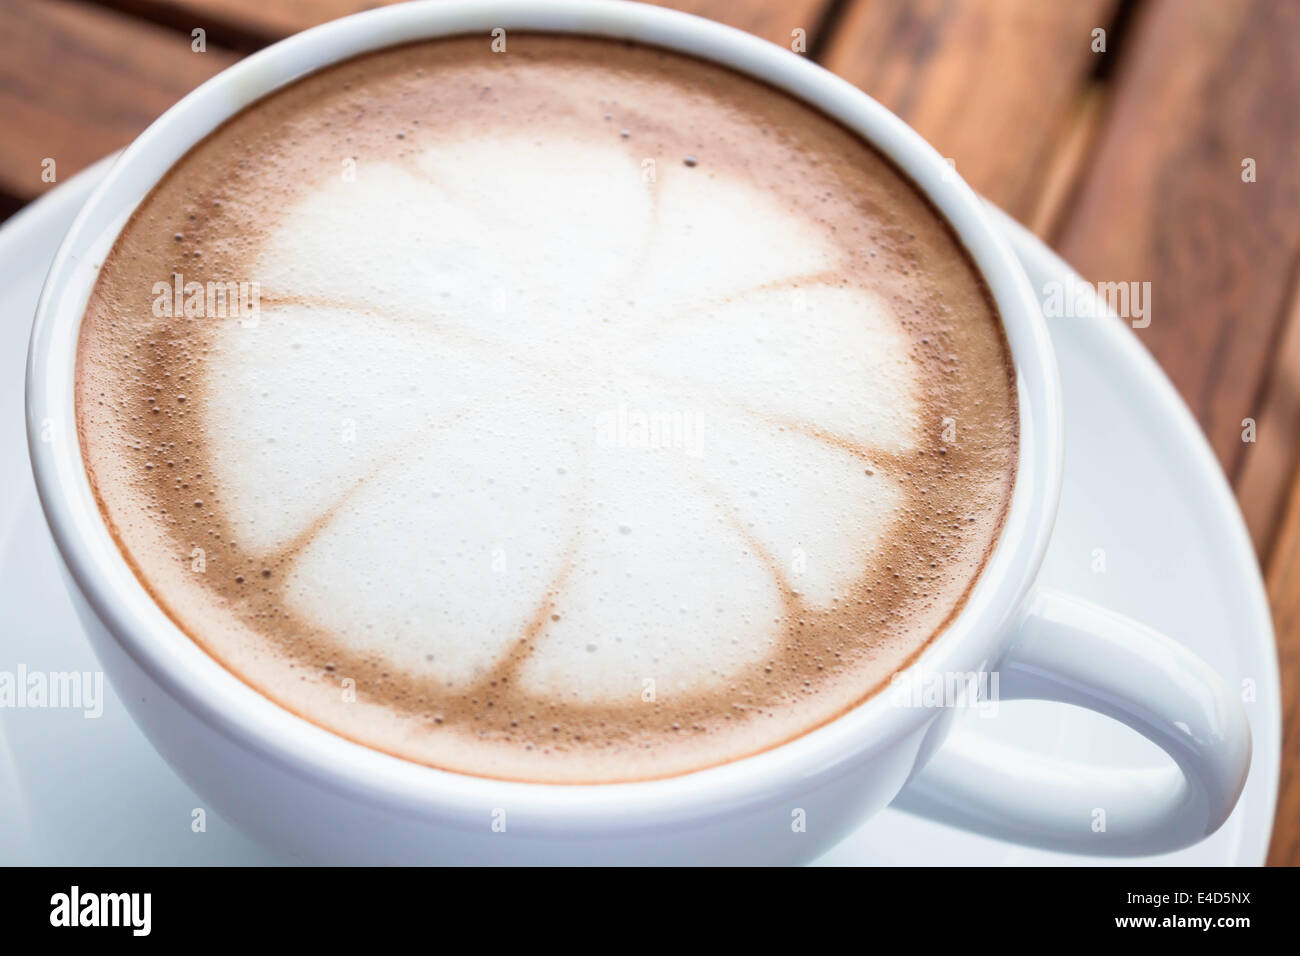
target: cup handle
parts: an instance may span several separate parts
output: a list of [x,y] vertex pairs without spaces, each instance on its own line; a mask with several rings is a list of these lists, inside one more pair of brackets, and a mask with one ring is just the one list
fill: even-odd
[[1019,843],[1081,854],[1123,856],[1163,853],[1187,846],[1214,832],[1227,818],[1244,787],[1251,756],[1251,735],[1241,700],[1203,660],[1158,632],[1082,599],[1041,587],[1032,594],[1015,640],[1001,661],[998,673],[999,700],[1036,699],[1075,704],[1121,721],[1164,749],[1177,765],[1127,770],[1047,758],[999,742],[959,726],[895,799],[893,806],[934,820]]

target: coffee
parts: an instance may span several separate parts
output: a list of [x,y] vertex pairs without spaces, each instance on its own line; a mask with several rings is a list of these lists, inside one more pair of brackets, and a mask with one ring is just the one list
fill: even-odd
[[438,767],[492,777],[551,782],[633,781],[691,771],[765,750],[826,723],[877,691],[953,619],[985,565],[1005,520],[1018,453],[1014,373],[996,311],[966,251],[915,188],[872,148],[828,118],[764,84],[675,53],[613,41],[512,32],[503,54],[480,35],[419,43],[357,58],[305,78],[241,112],[188,153],[134,212],[104,263],[80,332],[76,397],[82,454],[104,518],[135,573],[176,625],[239,678],[301,717],[368,746]]

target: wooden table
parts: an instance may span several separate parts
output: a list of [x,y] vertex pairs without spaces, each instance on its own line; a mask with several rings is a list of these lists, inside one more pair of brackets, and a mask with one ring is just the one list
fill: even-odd
[[[1030,227],[1093,281],[1150,281],[1154,321],[1138,334],[1162,364],[1199,420],[1236,492],[1269,583],[1282,670],[1286,753],[1270,863],[1300,864],[1300,398],[1300,3],[1295,0],[671,0],[669,5],[717,19],[786,46],[802,30],[807,54],[885,103],[929,139],[974,187]],[[0,217],[49,189],[49,158],[60,181],[127,142],[181,95],[248,52],[304,27],[381,3],[347,0],[5,0],[0,12]],[[1256,421],[1256,442],[1243,442],[1243,419]],[[204,51],[193,50],[195,29],[204,30]]]

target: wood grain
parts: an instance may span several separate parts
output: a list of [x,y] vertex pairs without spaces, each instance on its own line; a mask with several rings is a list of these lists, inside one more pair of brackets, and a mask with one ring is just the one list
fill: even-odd
[[[1150,281],[1152,292],[1151,325],[1139,333],[1191,406],[1228,474],[1235,477],[1245,456],[1272,442],[1295,443],[1296,435],[1282,435],[1259,420],[1262,393],[1278,343],[1293,258],[1300,243],[1300,110],[1300,59],[1294,55],[1295,38],[1300,35],[1300,5],[1256,0],[1154,0],[1136,16],[1116,78],[1110,110],[1093,159],[1054,245],[1063,256],[1093,281]],[[1257,444],[1242,443],[1242,419],[1257,418]],[[1257,183],[1242,182],[1242,161],[1250,157],[1256,161]]]
[[235,54],[209,45],[207,53],[192,52],[190,37],[83,3],[66,0],[6,0],[0,7],[0,113],[5,131],[0,139],[0,191],[18,200],[29,200],[55,184],[42,180],[43,160],[54,159],[57,182],[126,144],[177,99],[235,60]]
[[944,156],[954,158],[957,170],[973,187],[1024,222],[1034,213],[1059,144],[1072,128],[1072,103],[1083,94],[1098,55],[1090,51],[1092,29],[1108,27],[1116,10],[1115,0],[1082,0],[1063,4],[1036,0],[852,0],[830,42],[823,63],[882,102],[925,136]]
[[[121,9],[183,28],[190,24],[211,27],[219,37],[241,46],[259,42],[265,43],[342,16],[402,1],[397,0],[224,0],[107,0]],[[806,30],[810,41],[831,0],[751,0],[745,3],[734,0],[648,0],[656,5],[669,7],[709,18],[747,31],[784,46],[790,46],[792,29]]]
[[1270,557],[1267,584],[1277,638],[1283,714],[1282,766],[1275,823],[1268,861],[1270,865],[1300,866],[1300,480],[1293,484],[1277,538],[1277,546]]
[[1025,223],[1036,235],[1046,238],[1057,234],[1062,227],[1088,163],[1099,132],[1105,121],[1107,98],[1103,83],[1089,82],[1070,106],[1068,115],[1057,136],[1054,151],[1042,171],[1033,209]]
[[711,19],[756,35],[776,44],[790,49],[794,30],[804,31],[809,51],[822,39],[820,33],[832,0],[756,0],[738,3],[734,0],[646,0],[654,5],[668,7]]
[[[1271,555],[1275,545],[1283,507],[1287,501],[1300,458],[1300,251],[1296,251],[1291,269],[1289,304],[1283,311],[1282,333],[1269,364],[1267,377],[1256,416],[1259,440],[1246,450],[1235,484],[1236,497],[1259,555]],[[1291,585],[1300,592],[1300,578]]]
[[[1296,473],[1297,447],[1300,434],[1300,252],[1294,264],[1287,322],[1261,421],[1284,436],[1258,450],[1269,453],[1269,457],[1249,458],[1237,491],[1249,524],[1258,538],[1276,541],[1269,551],[1266,578],[1275,627],[1281,683],[1283,737],[1281,774],[1273,838],[1268,861],[1272,865],[1300,866],[1300,474]],[[1277,483],[1286,485],[1287,504],[1280,520],[1265,510]]]
[[307,28],[350,14],[397,3],[403,0],[102,0],[119,10],[187,32],[197,26],[208,30],[217,39],[245,49],[256,48]]

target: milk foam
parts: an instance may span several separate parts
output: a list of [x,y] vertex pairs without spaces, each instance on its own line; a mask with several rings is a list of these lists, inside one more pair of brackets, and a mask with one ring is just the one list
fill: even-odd
[[[232,671],[307,718],[366,743],[439,766],[498,776],[556,781],[626,779],[680,772],[759,750],[813,727],[873,691],[955,613],[991,546],[1009,495],[1017,424],[1004,342],[979,279],[941,221],[876,154],[833,124],[754,82],[670,54],[603,42],[523,37],[511,61],[488,55],[468,38],[367,57],[305,81],[236,120],[193,153],[142,207],[108,260],[82,332],[78,405],[87,464],[117,538],[164,609]],[[141,296],[153,276],[177,272],[258,282],[262,306],[257,323],[148,318]],[[947,419],[960,422],[960,441],[939,437]],[[186,565],[197,547],[206,557],[200,574]],[[345,679],[357,700],[338,704]]]
[[[849,445],[898,453],[913,447],[919,385],[900,320],[872,292],[799,279],[841,267],[828,238],[750,183],[678,164],[649,181],[622,148],[596,140],[543,149],[508,133],[420,154],[419,177],[391,164],[362,169],[355,181],[336,181],[287,210],[255,268],[268,302],[257,328],[223,325],[209,373],[205,416],[219,498],[245,549],[262,558],[296,543],[301,552],[287,578],[290,608],[360,652],[385,654],[401,669],[457,688],[482,677],[518,639],[543,602],[551,606],[520,678],[529,689],[586,701],[638,696],[645,678],[675,689],[704,690],[773,653],[794,554],[814,552],[799,576],[798,589],[820,608],[848,592],[901,501],[895,476],[869,476]],[[697,422],[698,446],[646,452],[601,441],[597,416],[623,407]]]

